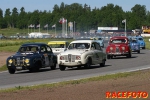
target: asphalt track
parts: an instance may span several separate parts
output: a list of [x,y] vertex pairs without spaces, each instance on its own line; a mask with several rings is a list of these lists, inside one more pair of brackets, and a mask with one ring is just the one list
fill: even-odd
[[[23,86],[29,86],[41,84],[46,84],[58,82],[63,81],[80,79],[85,78],[102,75],[118,73],[122,72],[126,72],[139,70],[146,69],[150,68],[150,59],[149,61],[150,50],[146,50],[141,49],[141,53],[140,54],[134,53],[132,54],[132,58],[121,57],[113,58],[115,59],[110,59],[106,61],[106,66],[104,67],[93,66],[92,68],[88,69],[80,68],[82,69],[72,68],[68,68],[64,71],[60,71],[58,67],[58,65],[56,70],[50,70],[50,68],[45,69],[41,69],[40,72],[32,73],[31,73],[27,70],[22,71],[18,71],[14,74],[9,74],[7,71],[3,72],[0,73],[0,87],[1,89],[14,87]],[[106,43],[108,42],[106,41],[105,41]],[[107,44],[104,45],[107,46]]]

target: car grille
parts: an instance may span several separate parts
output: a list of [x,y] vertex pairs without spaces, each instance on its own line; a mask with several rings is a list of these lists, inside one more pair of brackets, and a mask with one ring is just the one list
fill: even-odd
[[17,59],[17,65],[20,65],[21,62],[19,56]]
[[138,46],[134,45],[133,47],[132,45],[132,49],[138,49]]
[[13,59],[13,64],[16,66],[21,66],[25,64],[24,60],[19,57],[15,58],[17,59]]
[[64,56],[65,60],[66,61],[70,62],[74,62],[75,60],[76,55],[69,54]]
[[116,47],[116,52],[120,52],[119,47]]

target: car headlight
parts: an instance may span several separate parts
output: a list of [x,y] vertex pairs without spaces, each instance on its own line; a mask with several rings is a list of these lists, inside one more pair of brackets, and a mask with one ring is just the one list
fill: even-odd
[[81,60],[81,56],[76,56],[76,60]]
[[122,47],[122,50],[125,50],[125,47]]
[[110,50],[113,50],[113,47],[110,47]]
[[11,64],[13,62],[12,59],[10,59],[7,61]]
[[29,63],[30,59],[25,59],[25,63]]
[[60,56],[60,60],[64,60],[64,57],[62,56]]

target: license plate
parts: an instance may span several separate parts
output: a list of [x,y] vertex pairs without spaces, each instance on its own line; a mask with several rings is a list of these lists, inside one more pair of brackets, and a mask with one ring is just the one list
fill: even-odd
[[18,70],[22,69],[22,67],[16,67],[17,71]]

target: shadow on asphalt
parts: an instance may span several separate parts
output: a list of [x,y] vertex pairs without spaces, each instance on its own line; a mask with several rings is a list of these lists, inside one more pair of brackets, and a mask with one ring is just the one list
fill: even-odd
[[[39,73],[43,72],[52,71],[59,70],[60,72],[60,69],[58,68],[54,69],[56,70],[52,70],[49,68],[43,68],[38,71],[36,72],[31,72],[28,70],[16,71],[15,75],[16,74],[21,74],[34,73]],[[71,68],[67,68],[66,66],[66,70],[63,71],[67,71],[80,70],[87,70],[99,68],[104,68],[99,66],[100,65],[93,65],[89,68],[84,68],[83,66],[80,68],[75,67]],[[103,67],[108,67],[113,65],[106,65]]]
[[33,73],[39,73],[43,72],[52,71],[59,70],[59,68],[54,69],[56,70],[52,70],[49,68],[41,68],[39,71],[35,72],[31,72],[28,70],[16,71],[15,75],[16,74],[20,74]]
[[[100,68],[104,68],[99,66],[100,65],[93,65],[89,68],[84,68],[83,66],[80,68],[75,67],[73,68],[66,68],[65,72],[66,71],[70,71],[77,70],[88,70]],[[106,65],[103,67],[108,67],[113,65]]]
[[[125,56],[121,56],[117,57],[113,57],[112,59],[131,59],[137,58],[139,56],[132,56],[131,58],[123,57]],[[107,60],[111,60],[111,59],[107,59]]]
[[132,54],[146,54],[144,53],[140,53],[132,52]]

